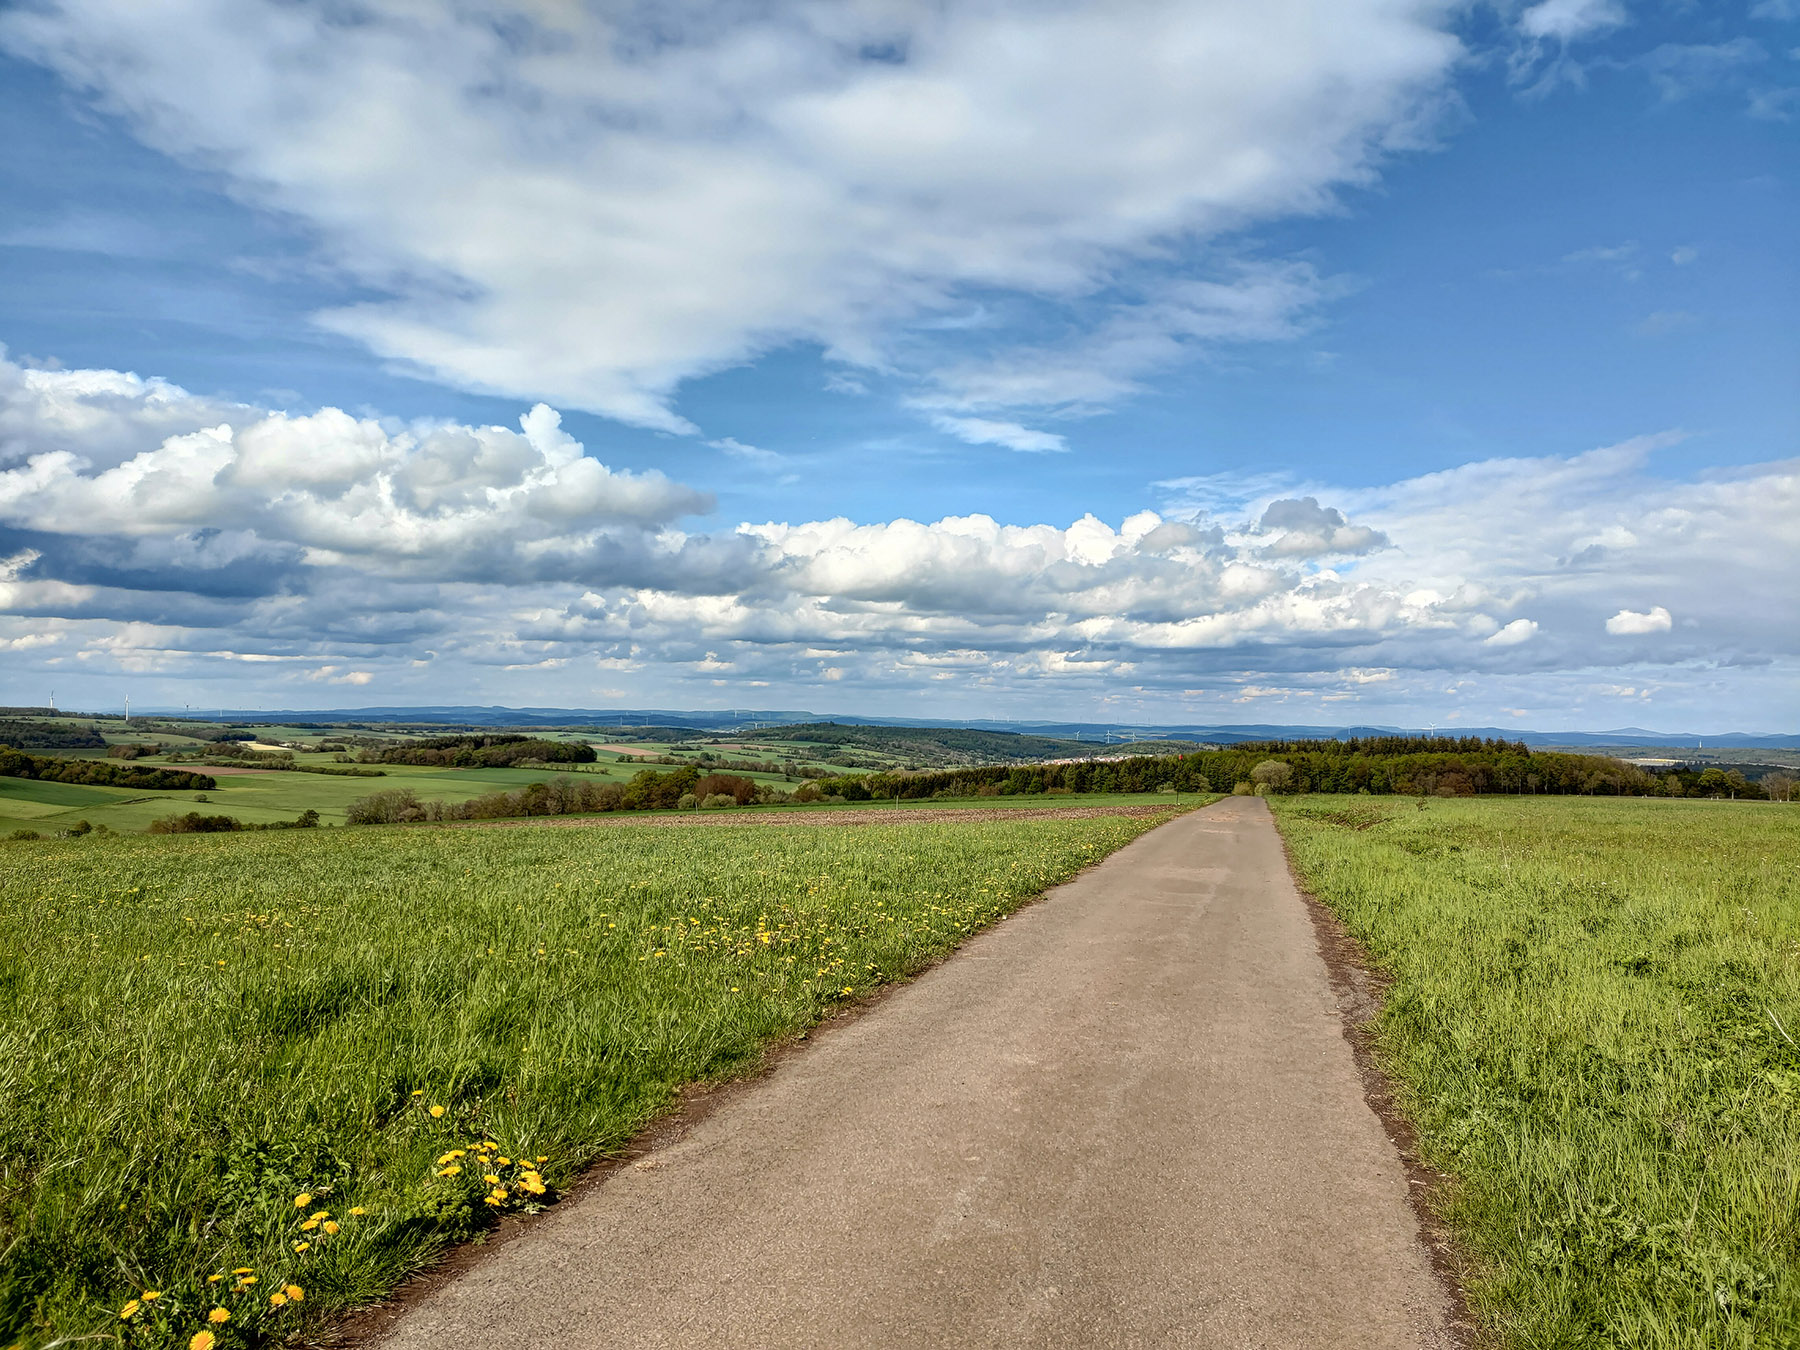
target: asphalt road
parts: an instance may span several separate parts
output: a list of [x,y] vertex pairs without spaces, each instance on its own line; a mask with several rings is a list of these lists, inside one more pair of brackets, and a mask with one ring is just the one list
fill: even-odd
[[409,1309],[383,1342],[384,1347],[1095,1347],[1450,1347],[1449,1308],[1421,1242],[1401,1161],[1365,1099],[1306,909],[1292,884],[1265,804],[1235,797],[1161,827],[965,946],[955,957],[781,1065],[661,1152],[622,1171]]

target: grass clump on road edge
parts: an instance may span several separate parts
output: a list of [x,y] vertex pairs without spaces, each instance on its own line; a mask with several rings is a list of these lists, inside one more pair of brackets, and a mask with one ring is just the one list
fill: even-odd
[[503,1211],[541,1205],[586,1164],[618,1148],[690,1081],[727,1076],[754,1063],[764,1044],[812,1024],[839,1002],[916,971],[978,929],[1167,817],[816,828],[718,827],[702,830],[396,829],[120,839],[99,850],[73,840],[8,846],[0,886],[0,1346],[116,1332],[128,1345],[257,1344],[281,1339],[327,1312],[374,1298]]
[[1507,1346],[1749,1347],[1800,1346],[1800,1038],[1800,809],[1779,805],[1551,798],[1371,803],[1368,798],[1278,798],[1275,813],[1305,884],[1338,915],[1392,982],[1377,1026],[1379,1047],[1430,1162],[1454,1178],[1443,1209],[1472,1262],[1471,1305],[1492,1340]]

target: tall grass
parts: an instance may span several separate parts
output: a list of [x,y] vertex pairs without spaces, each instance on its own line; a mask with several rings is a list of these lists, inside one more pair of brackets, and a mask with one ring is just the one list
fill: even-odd
[[1377,1034],[1429,1160],[1456,1178],[1444,1210],[1473,1260],[1472,1304],[1493,1340],[1509,1347],[1800,1347],[1800,821],[1800,808],[1764,804],[1557,799],[1491,799],[1413,804],[1307,797],[1277,801],[1277,817],[1306,883],[1339,915],[1393,980]]
[[741,1071],[768,1041],[809,1025],[838,1002],[917,969],[981,926],[1159,822],[1115,819],[824,828],[371,830],[45,842],[0,846],[0,1344],[116,1332],[133,1344],[181,1344],[207,1330],[225,1347],[287,1335],[311,1316],[374,1297],[503,1210],[539,1205],[586,1163],[619,1147],[687,1082]]

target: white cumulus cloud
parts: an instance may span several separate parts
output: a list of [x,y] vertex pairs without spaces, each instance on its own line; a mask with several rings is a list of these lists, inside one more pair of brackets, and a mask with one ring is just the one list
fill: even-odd
[[1606,620],[1605,629],[1610,635],[1643,635],[1670,631],[1672,627],[1672,617],[1668,609],[1657,606],[1646,612],[1641,612],[1623,609]]
[[[218,668],[310,689],[367,682],[427,701],[449,682],[508,701],[580,704],[589,679],[664,706],[727,685],[892,694],[942,687],[959,697],[1183,699],[1196,696],[1403,700],[1445,681],[1489,680],[1494,708],[1585,697],[1603,686],[1656,687],[1660,702],[1723,679],[1768,682],[1800,656],[1800,463],[1770,463],[1678,481],[1651,474],[1651,453],[1677,436],[1642,438],[1574,456],[1484,461],[1375,488],[1280,491],[1273,485],[1172,481],[1170,502],[1120,518],[1016,523],[981,514],[935,519],[762,521],[698,533],[684,523],[711,504],[701,489],[606,468],[569,437],[549,407],[530,408],[516,427],[383,423],[330,408],[305,416],[219,406],[168,385],[106,372],[71,372],[52,401],[0,361],[0,420],[13,427],[15,452],[0,474],[0,640],[18,668],[156,671],[198,680]],[[1659,635],[1655,644],[1608,643],[1602,634]],[[1619,596],[1655,595],[1649,610],[1619,609]],[[83,442],[84,399],[104,403]]]
[[1523,618],[1511,621],[1484,639],[1484,644],[1493,647],[1506,647],[1515,646],[1529,641],[1538,634],[1538,625],[1535,621]]
[[[558,413],[540,404],[521,417],[518,429],[431,423],[392,432],[379,421],[328,408],[304,417],[233,407],[228,420],[164,436],[166,430],[211,420],[221,409],[172,385],[109,372],[65,372],[49,383],[0,359],[0,424],[14,427],[12,466],[0,470],[0,522],[52,534],[162,540],[199,531],[218,566],[258,551],[246,542],[293,551],[314,562],[349,562],[378,571],[442,576],[471,568],[485,575],[509,562],[528,570],[608,546],[624,546],[687,515],[711,509],[711,498],[655,473],[614,472],[591,457],[561,427]],[[185,560],[191,567],[203,562],[197,551]]]

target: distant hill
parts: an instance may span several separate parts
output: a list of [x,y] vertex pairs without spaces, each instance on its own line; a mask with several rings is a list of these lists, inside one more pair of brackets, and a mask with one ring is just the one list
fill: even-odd
[[753,731],[740,737],[745,741],[786,741],[829,746],[868,748],[933,766],[949,766],[1018,761],[1033,761],[1095,752],[1095,743],[1027,734],[952,727],[912,727],[824,722],[799,724]]
[[[603,731],[624,727],[668,727],[710,732],[822,724],[994,732],[1085,743],[1179,739],[1226,745],[1247,741],[1362,738],[1387,735],[1430,734],[1424,728],[1379,725],[1331,726],[1291,724],[1132,724],[1043,720],[925,719],[787,710],[743,709],[714,710],[530,708],[466,705],[432,705],[411,707],[373,707],[318,710],[223,710],[221,720],[245,723],[411,725],[458,727],[579,727]],[[1667,747],[1673,749],[1781,748],[1800,749],[1800,733],[1659,732],[1633,727],[1608,730],[1545,732],[1515,727],[1442,725],[1435,733],[1519,741],[1533,747]],[[179,710],[147,709],[167,716]]]

